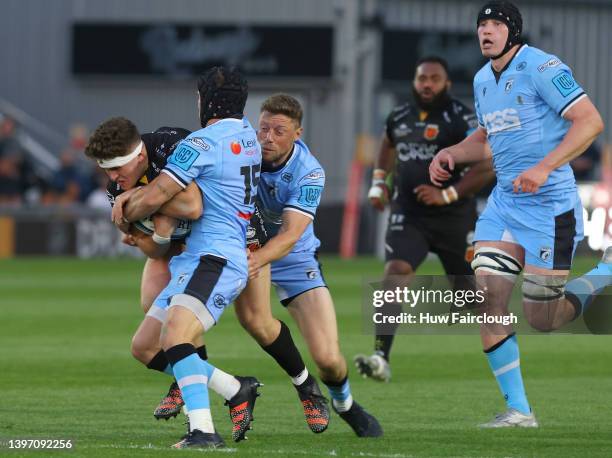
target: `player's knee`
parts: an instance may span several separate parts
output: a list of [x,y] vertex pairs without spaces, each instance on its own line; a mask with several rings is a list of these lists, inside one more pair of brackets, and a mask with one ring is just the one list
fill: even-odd
[[528,323],[535,329],[542,332],[550,332],[559,328],[563,323],[561,316],[562,312],[561,301],[564,295],[566,280],[565,276],[526,274],[524,277],[522,286],[523,300],[523,306]]
[[316,365],[321,373],[326,375],[326,379],[336,379],[332,376],[338,375],[341,372],[344,365],[344,361],[342,356],[339,351],[331,350],[325,350],[312,355]]
[[155,351],[150,343],[146,341],[143,337],[137,333],[132,337],[131,348],[132,357],[146,365],[154,355]]
[[262,320],[257,318],[250,320],[240,321],[244,329],[261,345],[265,346],[273,342],[278,335],[278,326],[275,326],[276,320]]
[[243,306],[236,308],[236,314],[242,326],[260,345],[267,345],[273,341],[278,335],[279,326],[278,321],[271,314],[263,312],[261,313],[255,313],[255,311]]
[[405,261],[397,260],[391,260],[386,263],[385,268],[385,276],[398,275],[410,275],[414,273],[413,269],[410,263]]

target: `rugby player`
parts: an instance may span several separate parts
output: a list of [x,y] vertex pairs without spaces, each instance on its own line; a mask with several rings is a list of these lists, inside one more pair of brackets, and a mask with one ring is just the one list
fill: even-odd
[[[567,282],[576,245],[583,237],[582,209],[569,161],[581,154],[603,130],[603,122],[599,113],[566,65],[557,57],[523,43],[521,14],[516,6],[506,1],[494,1],[483,6],[478,14],[477,31],[482,55],[491,60],[474,77],[474,95],[479,128],[460,143],[440,151],[430,165],[431,180],[438,185],[449,179],[455,165],[492,156],[498,182],[475,226],[475,256],[472,264],[479,286],[487,291],[487,313],[507,315],[511,292],[518,275],[523,271],[523,308],[529,324],[541,332],[555,330],[584,313],[594,297],[612,283],[612,250],[609,246],[597,267],[585,275]],[[521,373],[517,339],[511,328],[482,326],[481,331],[482,344],[490,366],[506,401],[507,411],[481,426],[489,428],[508,427],[537,427],[538,423],[527,399]]]
[[202,191],[203,213],[194,223],[183,253],[173,258],[170,264],[171,280],[154,302],[154,306],[168,311],[161,335],[161,343],[186,405],[190,431],[174,447],[215,448],[224,446],[224,441],[214,428],[208,396],[208,385],[214,386],[228,401],[234,427],[231,435],[235,441],[243,440],[250,425],[259,382],[253,377],[233,377],[217,369],[198,355],[192,340],[216,324],[225,308],[230,304],[245,286],[248,275],[246,248],[246,227],[253,212],[261,162],[261,151],[254,131],[243,114],[248,93],[247,82],[235,68],[215,67],[202,74],[198,82],[200,121],[202,128],[181,141],[161,172],[153,181],[131,193],[119,195],[113,208],[113,221],[118,225],[139,220],[154,213],[174,196],[194,181]]
[[[314,233],[313,222],[325,182],[324,170],[302,140],[302,109],[298,101],[289,95],[276,94],[263,101],[260,112],[258,136],[263,158],[257,202],[257,208],[268,240],[256,240],[261,247],[249,253],[249,287],[239,299],[240,305],[236,310],[243,326],[264,346],[265,333],[260,327],[274,329],[272,320],[260,320],[258,310],[270,314],[269,292],[270,282],[275,286],[278,297],[296,322],[319,372],[320,378],[329,390],[333,408],[359,437],[379,437],[384,433],[377,420],[353,400],[348,378],[347,366],[340,350],[334,306],[316,255],[320,244]],[[314,415],[307,415],[308,422],[314,432],[318,423],[326,429],[328,418],[322,410],[324,404],[320,402],[311,405],[306,402],[303,407],[315,408]],[[317,394],[316,398],[322,399],[317,386],[309,382],[308,392]],[[310,377],[307,372],[300,377]],[[249,306],[250,313],[243,312]],[[301,399],[303,394],[297,387]]]
[[[471,133],[478,125],[472,110],[448,94],[451,86],[446,60],[436,56],[421,58],[417,63],[412,88],[414,103],[405,103],[393,109],[387,118],[368,197],[374,207],[382,212],[391,194],[391,208],[385,242],[385,264],[383,282],[385,290],[406,287],[429,252],[436,252],[455,289],[472,289],[469,279],[473,274],[469,264],[472,249],[471,240],[477,215],[474,195],[494,177],[489,160],[482,161],[470,167],[457,167],[443,190],[433,185],[429,178],[428,169],[432,159],[440,149],[457,143]],[[358,371],[364,376],[380,381],[390,381],[390,352],[397,326],[386,323],[376,325],[374,352],[371,356],[357,355],[354,360]],[[402,312],[401,304],[386,304],[381,311],[392,316]],[[393,171],[393,192],[388,188],[386,178]]]

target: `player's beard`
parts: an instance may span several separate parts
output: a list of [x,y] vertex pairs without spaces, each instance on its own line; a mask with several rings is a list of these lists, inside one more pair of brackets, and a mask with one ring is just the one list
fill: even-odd
[[425,102],[417,92],[413,86],[412,88],[413,98],[418,106],[421,110],[429,112],[436,111],[440,111],[450,103],[451,99],[446,89],[444,89],[439,93],[433,97],[432,101]]

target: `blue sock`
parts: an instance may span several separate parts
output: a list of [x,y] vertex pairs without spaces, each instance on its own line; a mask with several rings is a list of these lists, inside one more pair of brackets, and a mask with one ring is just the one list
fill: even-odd
[[596,267],[584,275],[574,279],[567,283],[565,291],[565,296],[577,309],[576,317],[585,312],[592,303],[594,298],[606,288],[612,284],[612,264],[601,262]]
[[324,382],[327,387],[334,406],[338,412],[344,412],[349,410],[352,405],[353,401],[351,393],[349,381],[348,380],[348,376],[339,382]]
[[190,344],[179,344],[167,350],[166,354],[172,367],[175,378],[179,385],[186,406],[189,412],[200,409],[210,409],[207,382],[208,384],[208,373],[205,364],[195,351],[195,348]]
[[501,342],[490,349],[485,351],[490,367],[497,380],[500,390],[504,396],[505,401],[508,408],[513,408],[525,414],[529,414],[531,410],[527,400],[522,378],[520,367],[519,351],[516,336],[513,334]]

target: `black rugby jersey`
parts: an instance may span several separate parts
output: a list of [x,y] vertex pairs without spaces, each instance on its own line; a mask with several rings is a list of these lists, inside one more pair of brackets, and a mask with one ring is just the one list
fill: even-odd
[[[147,133],[140,136],[146,148],[148,159],[148,167],[144,175],[139,179],[138,184],[145,185],[157,177],[166,164],[167,160],[172,153],[179,142],[192,133],[188,130],[174,127],[161,127],[151,133]],[[107,196],[112,206],[116,197],[124,191],[115,181],[109,181],[107,188]]]
[[[478,124],[476,117],[470,109],[456,99],[449,99],[449,103],[444,107],[425,113],[415,104],[407,103],[394,108],[386,120],[386,133],[397,153],[394,176],[393,200],[408,212],[416,214],[436,214],[442,212],[451,212],[463,206],[466,199],[460,199],[447,206],[440,207],[423,205],[416,200],[415,187],[422,184],[432,185],[429,176],[429,164],[440,149],[460,143]],[[444,185],[451,186],[460,180],[463,167],[457,166],[449,180]]]

